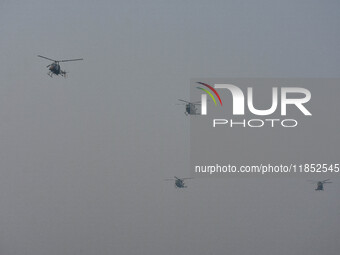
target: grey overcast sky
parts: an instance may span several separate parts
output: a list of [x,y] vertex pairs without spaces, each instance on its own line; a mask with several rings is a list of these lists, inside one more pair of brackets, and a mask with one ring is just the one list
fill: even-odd
[[[178,98],[188,99],[190,77],[339,77],[340,57],[340,1],[292,0],[227,1],[207,0],[80,1],[50,0],[15,1],[1,0],[0,5],[0,229],[0,255],[103,255],[112,254],[133,255],[174,254],[197,255],[239,254],[284,255],[289,254],[328,255],[339,254],[340,217],[340,179],[333,179],[324,192],[314,192],[314,186],[302,179],[287,178],[273,179],[196,179],[188,181],[189,189],[175,190],[171,182],[163,182],[164,178],[189,175],[189,121],[184,114],[184,109],[176,104]],[[63,63],[62,68],[70,72],[67,79],[46,76],[49,61],[37,57],[38,54],[55,59],[84,58],[84,61]]]

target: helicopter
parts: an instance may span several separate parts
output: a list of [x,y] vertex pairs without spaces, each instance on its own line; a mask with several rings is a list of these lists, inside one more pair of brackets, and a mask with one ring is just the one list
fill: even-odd
[[175,180],[175,188],[187,188],[187,186],[185,184],[184,180],[189,179],[193,179],[191,178],[179,178],[175,176],[174,177],[174,178],[167,179],[163,179],[166,181]]
[[66,74],[67,72],[63,70],[61,70],[59,63],[60,62],[78,61],[83,60],[83,58],[76,59],[60,60],[55,60],[39,55],[37,56],[48,60],[53,61],[53,63],[48,65],[47,68],[49,68],[48,76],[52,77],[54,73],[54,75],[60,75],[66,78]]
[[323,185],[327,183],[333,183],[328,181],[331,179],[325,179],[327,180],[319,181],[310,181],[309,179],[309,182],[316,183],[317,185],[316,189],[314,189],[318,191],[321,190],[321,191],[324,190]]
[[177,99],[182,102],[184,102],[181,104],[185,104],[185,115],[200,115],[200,114],[197,108],[196,109],[196,105],[200,105],[201,104],[198,100],[198,102],[189,102],[181,99]]

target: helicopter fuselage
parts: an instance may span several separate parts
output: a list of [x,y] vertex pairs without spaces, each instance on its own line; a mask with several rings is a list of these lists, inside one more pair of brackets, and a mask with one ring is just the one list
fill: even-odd
[[59,75],[61,73],[60,66],[58,63],[52,63],[49,68],[50,72],[51,72],[56,75]]
[[323,182],[319,181],[318,183],[317,181],[317,188],[314,190],[323,190]]
[[189,103],[187,104],[186,105],[186,110],[185,114],[188,115],[197,115],[197,110],[194,104],[190,103]]
[[180,179],[176,179],[175,182],[175,187],[178,188],[186,188],[187,187],[184,182],[184,181]]

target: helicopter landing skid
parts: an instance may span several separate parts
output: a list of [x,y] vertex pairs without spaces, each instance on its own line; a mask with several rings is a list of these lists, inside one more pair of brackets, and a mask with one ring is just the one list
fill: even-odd
[[61,73],[61,77],[62,76],[65,78],[67,78],[67,72],[65,71],[61,71],[60,75]]

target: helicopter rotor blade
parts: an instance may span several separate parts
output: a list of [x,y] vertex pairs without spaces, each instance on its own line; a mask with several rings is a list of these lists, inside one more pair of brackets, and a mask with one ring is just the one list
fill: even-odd
[[57,61],[60,62],[64,62],[75,61],[79,61],[84,59],[82,58],[78,58],[80,59],[75,59],[63,60]]
[[330,180],[331,179],[327,179],[320,182],[324,183]]
[[200,101],[192,102],[187,101],[180,99],[178,99],[178,100],[187,104],[196,105],[201,105],[201,102]]
[[190,102],[180,99],[177,99],[182,102],[189,103],[190,105]]
[[313,183],[317,183],[317,181],[311,180],[307,180],[307,182]]
[[58,61],[52,59],[39,55],[37,56],[51,61],[58,62]]
[[175,179],[180,180],[193,179],[192,177],[181,178],[177,178],[179,177],[174,176]]
[[197,105],[201,105],[201,102],[199,101],[197,101],[190,104]]

